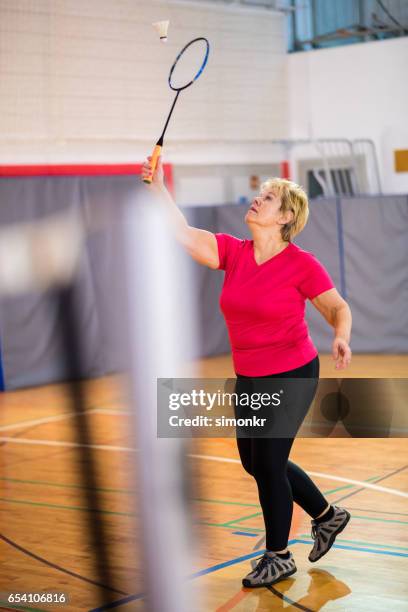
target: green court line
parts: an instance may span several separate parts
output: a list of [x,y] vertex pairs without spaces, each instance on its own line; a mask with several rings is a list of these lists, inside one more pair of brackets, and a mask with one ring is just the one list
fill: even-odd
[[[357,485],[350,484],[348,485],[342,486],[326,491],[323,492],[324,495],[328,495],[346,489],[351,488],[359,486]],[[378,477],[379,476],[374,476],[364,480],[363,482],[370,482],[375,481]]]
[[352,518],[357,519],[362,519],[377,522],[393,523],[404,524],[408,524],[408,521],[402,521],[394,519],[388,519],[373,517],[354,515],[353,513]]
[[[93,509],[81,507],[53,504],[42,502],[35,502],[28,500],[19,500],[3,498],[0,498],[0,501],[8,503],[13,503],[38,507],[42,507],[65,510],[71,510],[83,512],[97,512]],[[218,523],[202,522],[197,523],[203,525],[227,528],[236,529],[236,524],[253,517],[261,515],[263,512],[258,512],[238,519],[229,521],[221,524]],[[408,521],[401,521],[393,519],[386,519],[373,517],[369,517],[357,515],[353,515],[353,518],[386,523],[408,524]],[[135,516],[135,513],[130,513],[115,511],[101,510],[97,513],[118,516]],[[245,529],[256,532],[262,532],[265,530],[252,527],[245,526]]]
[[251,503],[247,503],[232,501],[212,499],[200,498],[194,498],[194,500],[192,501],[207,503],[213,503],[217,504],[234,505],[245,507],[254,507],[259,508],[261,504]]
[[[404,524],[408,524],[408,521],[403,521],[392,519],[385,519],[381,518],[371,517],[356,515],[352,515],[352,519],[360,519],[377,522],[390,523]],[[252,518],[259,515],[263,513],[261,512],[255,514],[249,515],[236,520],[232,520],[219,525],[225,527],[233,526],[247,519]],[[246,525],[244,529],[247,529]]]
[[[0,477],[0,481],[4,481],[22,484],[28,484],[46,486],[50,486],[69,489],[79,489],[83,490],[89,488],[82,485],[44,481],[20,479],[7,477]],[[212,503],[230,505],[234,505],[244,507],[255,507],[259,509],[260,505],[255,503],[247,503],[232,501],[213,499],[197,498],[193,498],[194,502]],[[120,489],[101,487],[92,488],[93,491],[112,493],[129,494],[133,494],[135,491],[124,489]]]
[[[262,512],[258,512],[235,520],[232,520],[222,524],[221,525],[225,527],[239,523],[247,519],[249,519],[262,514]],[[328,495],[342,490],[356,487],[357,485],[349,484],[345,485],[326,491],[324,491],[324,495]],[[367,479],[363,482],[368,482],[376,479],[379,476],[374,476]]]
[[22,607],[15,604],[0,600],[0,605],[5,607],[9,609],[13,609],[18,610],[29,612],[50,612],[51,609],[45,610],[38,608]]
[[[89,488],[82,485],[76,484],[62,483],[46,481],[21,479],[8,477],[0,477],[0,481],[13,482],[15,483],[57,487],[57,488],[76,489],[84,490]],[[250,503],[245,503],[236,501],[201,498],[194,498],[193,501],[218,504],[233,505],[244,507],[254,507],[259,508],[260,504]],[[131,494],[135,492],[127,489],[121,489],[102,487],[97,487],[91,490],[101,492],[125,494]],[[357,485],[347,484],[324,492],[325,496],[346,489],[352,488]],[[379,477],[375,476],[365,480],[365,482],[369,482]]]
[[[34,506],[39,507],[43,507],[56,509],[71,510],[95,513],[97,510],[93,509],[83,507],[69,506],[56,504],[52,504],[43,502],[35,502],[28,500],[19,500],[4,498],[0,498],[0,501],[11,503]],[[114,511],[104,510],[99,510],[97,514],[103,514],[125,516],[135,516],[135,513],[130,513]]]
[[[202,521],[200,521],[196,524],[214,527],[220,527],[232,530],[236,530],[236,526],[230,526],[226,524],[221,524]],[[249,531],[259,533],[263,533],[264,529],[249,527],[245,527],[245,531]]]
[[[368,546],[374,546],[380,548],[391,549],[404,550],[408,550],[408,547],[404,547],[395,545],[388,545],[375,543],[344,539],[336,538],[336,542],[340,542]],[[313,542],[313,539],[308,534],[296,535],[297,538],[306,538]]]
[[[88,489],[88,487],[76,484],[60,483],[46,481],[30,480],[5,477],[0,477],[0,481],[4,481],[22,484],[28,484],[46,486],[51,486],[60,488],[75,489]],[[250,503],[214,499],[194,498],[193,501],[199,502],[223,504],[228,505],[235,505],[245,507],[254,507],[259,508],[260,504]],[[133,494],[135,491],[124,489],[120,489],[101,487],[91,489],[100,492],[127,494]]]
[[352,511],[356,511],[371,512],[375,514],[384,514],[400,516],[408,516],[408,513],[404,513],[388,511],[376,510],[369,509],[363,508],[355,508],[347,506],[348,510]]
[[[59,504],[53,504],[42,502],[36,502],[29,500],[19,500],[4,498],[0,498],[0,501],[38,507],[42,507],[65,510],[70,510],[88,512],[95,512],[95,510],[83,507],[72,506]],[[29,484],[56,486],[62,488],[77,488],[82,489],[86,487],[80,485],[70,484],[54,483],[45,481],[27,480],[2,477],[0,480]],[[231,501],[210,499],[198,498],[193,501],[221,504],[242,506],[245,507],[255,507],[260,508],[259,504],[254,504]],[[262,514],[262,511],[220,524],[202,523],[210,526],[225,527],[232,527],[236,524],[248,519]],[[102,514],[121,516],[134,516],[134,513],[104,510],[98,512]],[[357,485],[349,484],[324,492],[326,495],[346,489],[353,488]],[[132,491],[121,489],[97,488],[98,491],[121,493],[132,493]],[[402,521],[382,519],[369,517],[356,517],[354,518],[365,518],[369,520],[400,523],[405,524],[406,522]],[[245,529],[262,532],[264,530],[247,527]],[[368,481],[375,480],[377,476],[365,480]]]
[[238,519],[234,519],[219,525],[222,526],[227,527],[231,525],[234,525],[248,519],[258,516],[262,514],[262,511],[256,513],[254,513]]
[[[234,505],[246,507],[253,507],[260,508],[260,504],[248,503],[244,503],[240,502],[212,499],[201,498],[197,498],[193,500],[195,501],[209,503],[223,504],[228,505]],[[348,485],[343,485],[331,490],[324,491],[324,495],[328,495],[343,490],[355,487],[357,485],[347,484]],[[378,478],[378,476],[374,476],[367,479],[363,482],[369,482]]]
[[[77,489],[90,489],[82,485],[64,483],[60,483],[45,481],[29,480],[5,477],[1,477],[0,481],[5,481],[24,484],[29,484],[47,486],[51,486],[60,488]],[[91,490],[102,492],[132,494],[133,491],[124,489],[120,489],[100,487],[96,487]]]
[[[83,485],[52,482],[48,481],[30,480],[7,477],[0,477],[0,481],[4,481],[23,484],[28,484],[46,486],[51,486],[60,488],[75,489],[89,489]],[[235,501],[199,498],[194,498],[193,501],[199,502],[223,504],[228,505],[235,505],[245,507],[255,507],[259,509],[260,505],[255,503],[246,503]],[[91,490],[101,492],[127,494],[133,494],[134,491],[125,489],[121,489],[101,487],[96,487]]]

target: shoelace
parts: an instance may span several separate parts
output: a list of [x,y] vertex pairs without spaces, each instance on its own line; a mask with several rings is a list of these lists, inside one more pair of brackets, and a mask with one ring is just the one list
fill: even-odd
[[319,529],[321,524],[319,523],[317,524],[312,524],[311,531],[311,536],[313,540],[315,540],[318,534]]
[[256,561],[260,560],[259,561],[253,571],[254,571],[257,577],[260,573],[268,564],[274,558],[270,557],[267,553],[265,553],[260,557],[254,560]]
[[[318,534],[319,530],[323,523],[319,523],[315,524],[312,523],[311,531],[311,535],[312,539],[316,539],[316,538]],[[330,518],[329,521],[331,520]]]

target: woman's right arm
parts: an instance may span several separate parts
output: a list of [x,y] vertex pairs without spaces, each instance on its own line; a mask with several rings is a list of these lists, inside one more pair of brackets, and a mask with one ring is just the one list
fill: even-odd
[[[219,268],[219,260],[217,240],[214,234],[210,232],[189,226],[187,221],[164,184],[164,177],[161,159],[159,159],[152,183],[150,189],[165,203],[168,208],[174,229],[175,237],[194,260],[213,269]],[[150,156],[143,165],[142,174],[142,178],[147,177],[150,173]]]

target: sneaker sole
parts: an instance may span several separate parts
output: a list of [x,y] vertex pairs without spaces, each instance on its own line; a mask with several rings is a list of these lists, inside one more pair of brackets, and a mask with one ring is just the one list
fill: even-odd
[[313,559],[310,558],[310,556],[308,557],[310,562],[314,563],[315,562],[322,558],[331,548],[338,534],[339,534],[344,530],[351,518],[351,516],[349,512],[345,510],[347,516],[345,522],[336,530],[338,531],[333,532],[329,539],[328,546],[319,556]]
[[271,586],[276,583],[283,580],[292,575],[297,571],[297,570],[296,566],[295,568],[284,574],[280,576],[274,580],[270,582],[257,584],[253,585],[248,582],[248,584],[246,584],[246,579],[242,579],[242,583],[245,588],[254,588],[267,587]]

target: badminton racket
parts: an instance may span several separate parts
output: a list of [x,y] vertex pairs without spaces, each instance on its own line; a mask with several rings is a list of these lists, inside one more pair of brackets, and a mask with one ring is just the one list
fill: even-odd
[[210,46],[208,40],[203,37],[198,37],[186,44],[176,58],[170,70],[168,80],[169,87],[173,90],[177,92],[166,121],[161,135],[156,144],[153,151],[150,162],[151,169],[149,175],[143,179],[145,183],[151,184],[152,182],[158,159],[161,154],[164,141],[164,137],[180,93],[192,85],[201,75],[208,61]]

